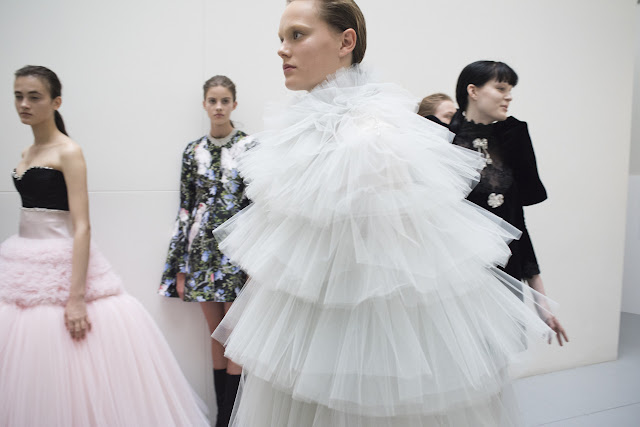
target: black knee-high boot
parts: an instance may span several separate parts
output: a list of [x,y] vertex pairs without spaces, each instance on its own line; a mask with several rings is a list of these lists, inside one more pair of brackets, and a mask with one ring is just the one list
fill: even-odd
[[222,408],[224,399],[224,395],[226,391],[226,369],[214,369],[213,372],[214,384],[214,388],[216,396],[217,412],[217,418],[216,427],[221,427],[221,413],[223,412]]
[[219,427],[228,427],[232,412],[235,400],[238,390],[241,375],[231,375],[227,374],[226,379],[224,398],[222,404],[222,408],[219,414],[218,422],[221,423]]

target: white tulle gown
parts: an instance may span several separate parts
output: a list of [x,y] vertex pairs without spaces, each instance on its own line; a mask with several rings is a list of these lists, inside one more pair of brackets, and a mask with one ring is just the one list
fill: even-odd
[[519,236],[519,231],[465,200],[485,162],[477,153],[450,144],[451,133],[415,114],[416,100],[396,85],[374,83],[360,67],[340,71],[321,85],[266,118],[267,130],[254,136],[260,144],[241,159],[239,168],[248,184],[247,194],[253,203],[214,232],[220,241],[220,249],[252,277],[213,336],[226,345],[226,356],[243,366],[246,378],[235,404],[233,426],[308,427],[511,426],[517,424],[517,416],[506,392],[508,360],[526,347],[525,332],[546,337],[552,331],[508,289],[514,280],[494,267],[505,264],[510,254],[507,242]]

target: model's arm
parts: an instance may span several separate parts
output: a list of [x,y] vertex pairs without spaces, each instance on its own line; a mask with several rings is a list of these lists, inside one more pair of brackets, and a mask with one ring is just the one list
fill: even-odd
[[65,310],[65,324],[73,339],[82,340],[91,326],[87,314],[85,299],[86,280],[90,250],[90,227],[86,170],[86,164],[81,150],[76,144],[72,143],[62,151],[60,158],[68,193],[69,207],[73,228],[72,274],[69,298]]
[[[539,313],[548,326],[556,332],[559,345],[563,347],[563,340],[567,342],[569,341],[566,332],[558,320],[552,313],[545,300],[538,301],[546,311],[543,316],[539,309]],[[542,295],[546,296],[543,282],[539,273],[526,280],[528,285],[533,289]],[[549,344],[551,339],[550,337]]]

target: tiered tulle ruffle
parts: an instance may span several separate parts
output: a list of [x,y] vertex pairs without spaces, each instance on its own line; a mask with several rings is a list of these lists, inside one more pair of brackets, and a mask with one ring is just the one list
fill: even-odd
[[[204,405],[193,391],[181,371],[165,339],[143,306],[134,298],[123,291],[121,281],[95,246],[91,248],[86,290],[87,310],[92,329],[82,341],[73,341],[65,327],[64,312],[70,284],[72,238],[28,238],[13,235],[0,246],[0,426],[107,426],[111,427],[148,426],[209,426]],[[48,219],[63,229],[67,212],[57,211],[23,212],[22,229],[36,229],[36,234],[46,233]]]
[[451,145],[449,131],[414,114],[415,101],[397,86],[371,83],[359,68],[342,71],[267,121],[268,130],[255,136],[260,144],[241,159],[240,170],[248,184],[247,193],[253,204],[219,228],[220,249],[252,277],[214,335],[226,344],[226,355],[243,366],[248,378],[236,407],[234,426],[324,426],[511,425],[516,421],[503,400],[509,358],[525,348],[524,332],[545,336],[550,329],[510,292],[519,283],[494,268],[505,263],[510,255],[507,242],[519,236],[518,230],[463,199],[478,179],[484,160],[476,153]]

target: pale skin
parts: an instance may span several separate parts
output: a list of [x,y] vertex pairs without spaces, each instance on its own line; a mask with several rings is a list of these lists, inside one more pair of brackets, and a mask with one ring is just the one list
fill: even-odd
[[438,119],[444,123],[449,124],[451,120],[457,109],[453,101],[449,100],[444,100],[438,105],[434,114]]
[[46,82],[32,76],[17,77],[14,84],[15,106],[22,122],[31,126],[34,136],[34,143],[23,151],[21,160],[16,169],[16,173],[20,176],[30,168],[37,166],[44,166],[62,171],[66,181],[70,214],[73,228],[72,272],[69,297],[65,307],[64,318],[65,326],[74,340],[82,340],[91,329],[91,323],[88,318],[85,297],[86,281],[90,248],[90,227],[87,182],[86,175],[86,164],[80,147],[72,140],[57,129],[54,120],[54,112],[60,108],[62,98],[58,97],[52,99]]
[[[237,107],[237,103],[229,89],[222,86],[215,86],[208,89],[203,102],[203,107],[207,114],[210,120],[210,135],[216,138],[222,138],[228,136],[234,129],[231,123],[230,116],[232,111]],[[231,306],[232,302],[201,302],[200,307],[206,319],[210,334],[216,329]],[[211,339],[211,350],[213,365],[215,369],[226,369],[227,373],[231,375],[240,375],[242,371],[242,367],[228,359],[224,355],[224,346],[216,340]],[[182,273],[178,273],[176,279],[176,290],[181,299],[184,299],[186,274]]]
[[[494,79],[479,87],[470,83],[467,88],[468,98],[468,106],[465,112],[467,118],[477,123],[486,124],[490,124],[496,121],[506,120],[508,116],[508,107],[513,99],[512,94],[513,86],[505,82],[499,82]],[[538,302],[542,307],[538,311],[540,316],[557,335],[558,344],[561,346],[569,340],[565,330],[562,326],[557,318],[551,313],[550,309],[544,300]],[[544,285],[541,276],[538,274],[526,280],[528,285],[533,289],[542,295],[546,296]]]
[[320,18],[315,0],[297,0],[288,4],[281,18],[278,34],[281,44],[277,54],[283,59],[283,70],[285,77],[285,86],[292,90],[310,90],[325,80],[330,75],[342,68],[349,67],[352,63],[352,52],[355,47],[357,38],[355,31],[351,29],[339,31],[331,27]]

